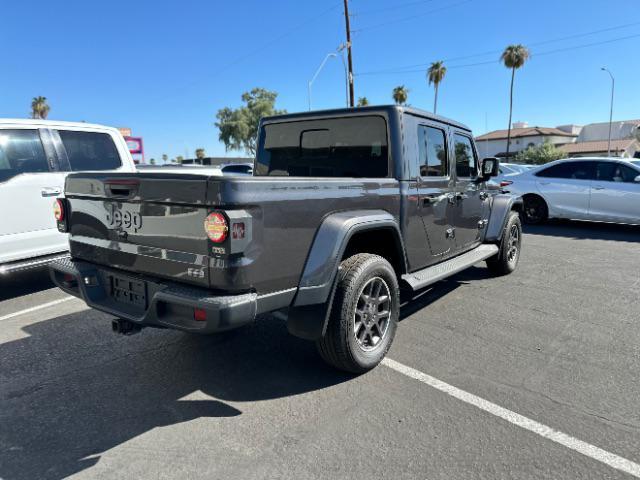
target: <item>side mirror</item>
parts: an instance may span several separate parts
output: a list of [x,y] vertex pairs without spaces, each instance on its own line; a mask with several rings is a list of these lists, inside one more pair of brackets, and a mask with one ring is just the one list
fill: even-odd
[[640,175],[639,175],[635,177],[634,180],[635,183],[640,183]]
[[493,157],[489,157],[483,159],[481,163],[481,179],[485,181],[492,177],[498,176],[499,172],[499,168],[500,162],[498,158]]

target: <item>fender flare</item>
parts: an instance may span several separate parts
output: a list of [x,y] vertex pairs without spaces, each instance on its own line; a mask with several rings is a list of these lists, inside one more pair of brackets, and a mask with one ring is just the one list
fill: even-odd
[[485,235],[484,241],[488,243],[497,243],[501,241],[504,228],[508,217],[508,213],[512,210],[522,211],[523,205],[522,197],[506,193],[504,194],[498,194],[493,197],[489,219]]
[[402,271],[406,270],[406,258],[397,221],[391,214],[383,210],[357,210],[333,213],[326,217],[318,229],[308,255],[298,286],[298,290],[289,312],[287,324],[289,332],[296,336],[311,340],[319,339],[324,335],[334,292],[339,264],[350,240],[354,234],[369,230],[388,229],[392,231],[403,262]]

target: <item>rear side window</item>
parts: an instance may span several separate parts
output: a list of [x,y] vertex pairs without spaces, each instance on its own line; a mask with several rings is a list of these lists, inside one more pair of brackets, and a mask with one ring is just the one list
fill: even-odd
[[545,169],[535,175],[539,177],[584,180],[593,180],[595,173],[595,162],[577,161],[575,162],[567,162],[558,164]]
[[446,177],[448,173],[446,144],[444,131],[436,128],[424,126],[418,126],[418,133],[419,151],[420,173],[420,177]]
[[632,168],[616,162],[599,162],[597,165],[596,179],[602,181],[630,183],[634,182],[635,179],[640,173]]
[[49,170],[45,153],[37,130],[21,129],[8,129],[4,130],[0,130],[0,183],[20,174],[27,173],[48,172]]
[[388,148],[386,124],[385,120],[379,116],[356,117],[286,122],[265,125],[261,136],[254,175],[259,176],[335,177],[388,177]]
[[457,177],[477,177],[477,158],[470,138],[463,135],[456,134],[454,135],[455,143],[456,169]]
[[228,165],[223,167],[222,168],[222,172],[226,174],[251,174],[253,169],[252,165]]
[[109,170],[119,168],[122,164],[119,154],[111,136],[105,133],[60,130],[59,134],[67,154],[72,171],[95,170]]

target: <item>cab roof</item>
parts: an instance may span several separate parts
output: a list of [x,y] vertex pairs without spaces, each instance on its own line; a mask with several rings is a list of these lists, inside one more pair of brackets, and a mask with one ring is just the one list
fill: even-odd
[[0,125],[20,125],[47,128],[64,128],[87,129],[116,130],[116,128],[103,125],[81,122],[74,122],[54,120],[32,119],[22,119],[0,118]]
[[264,118],[264,122],[278,122],[297,119],[307,119],[320,117],[343,116],[365,113],[385,113],[390,114],[396,112],[400,114],[405,113],[421,117],[446,124],[471,132],[470,128],[464,124],[420,109],[408,106],[390,105],[384,105],[380,106],[371,106],[351,108],[332,109],[282,114]]

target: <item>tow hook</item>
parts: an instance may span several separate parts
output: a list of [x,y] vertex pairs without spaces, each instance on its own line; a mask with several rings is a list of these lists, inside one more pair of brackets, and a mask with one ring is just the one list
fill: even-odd
[[129,336],[141,332],[142,326],[128,320],[122,319],[113,319],[112,322],[112,332],[116,333]]

